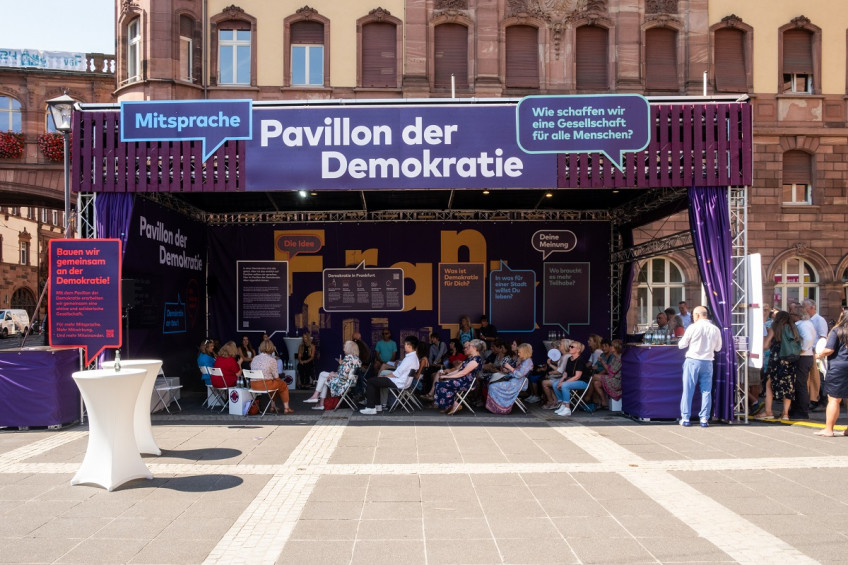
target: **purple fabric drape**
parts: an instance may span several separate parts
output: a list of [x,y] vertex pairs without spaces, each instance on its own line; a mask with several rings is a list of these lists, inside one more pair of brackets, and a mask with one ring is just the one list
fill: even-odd
[[125,253],[134,200],[133,194],[125,193],[98,193],[95,200],[96,222],[97,234],[99,238],[116,238],[122,241],[122,253]]
[[[633,283],[635,279],[635,262],[628,262],[623,265],[621,276],[622,280],[619,301],[622,318],[619,322],[618,335],[613,337],[621,339],[623,343],[626,342],[626,337],[629,332],[627,325],[627,314],[630,308],[632,300],[632,293]],[[622,248],[626,249],[633,246],[633,230],[628,228],[621,232],[622,242]]]
[[724,420],[732,420],[734,413],[736,378],[736,357],[731,324],[731,312],[733,303],[731,241],[728,197],[726,188],[714,187],[691,187],[688,192],[689,198],[689,221],[700,274],[704,285],[710,311],[714,322],[721,330],[723,347],[716,357],[713,384],[713,397],[712,416]]

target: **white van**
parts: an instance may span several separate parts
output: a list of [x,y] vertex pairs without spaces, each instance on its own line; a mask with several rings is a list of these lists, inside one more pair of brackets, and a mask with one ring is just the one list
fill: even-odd
[[7,309],[5,310],[0,310],[0,337],[5,338],[10,336],[22,334],[29,325],[29,316],[25,309]]

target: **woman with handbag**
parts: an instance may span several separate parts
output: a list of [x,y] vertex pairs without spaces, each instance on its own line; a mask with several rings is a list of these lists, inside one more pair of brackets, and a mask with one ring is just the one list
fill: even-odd
[[485,406],[491,412],[495,414],[509,414],[521,390],[526,388],[530,371],[533,369],[532,352],[532,345],[523,342],[517,347],[519,361],[514,368],[511,361],[507,361],[503,366],[505,374],[496,380],[493,380],[501,373],[495,373],[489,383]]
[[763,374],[763,385],[766,391],[765,411],[762,417],[769,418],[774,418],[773,409],[773,400],[781,400],[783,405],[782,419],[788,419],[790,405],[795,395],[795,368],[800,352],[801,339],[795,324],[791,321],[789,313],[785,311],[779,311],[775,316],[764,342],[763,349],[769,351],[769,362],[767,370]]

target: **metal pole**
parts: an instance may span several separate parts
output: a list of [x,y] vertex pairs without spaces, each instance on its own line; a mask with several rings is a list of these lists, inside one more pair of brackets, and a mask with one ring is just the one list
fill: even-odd
[[65,237],[66,239],[70,238],[70,172],[69,149],[69,132],[63,132],[64,146],[64,203],[65,225]]

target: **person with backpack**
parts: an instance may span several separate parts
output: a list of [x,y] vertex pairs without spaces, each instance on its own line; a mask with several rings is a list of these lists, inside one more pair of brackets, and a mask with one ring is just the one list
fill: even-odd
[[801,337],[788,312],[779,310],[774,316],[763,345],[764,350],[769,351],[769,360],[768,365],[762,376],[763,383],[766,393],[764,418],[774,418],[773,407],[773,400],[782,401],[783,407],[781,419],[788,419],[790,405],[795,396],[795,380],[796,366],[801,350]]

